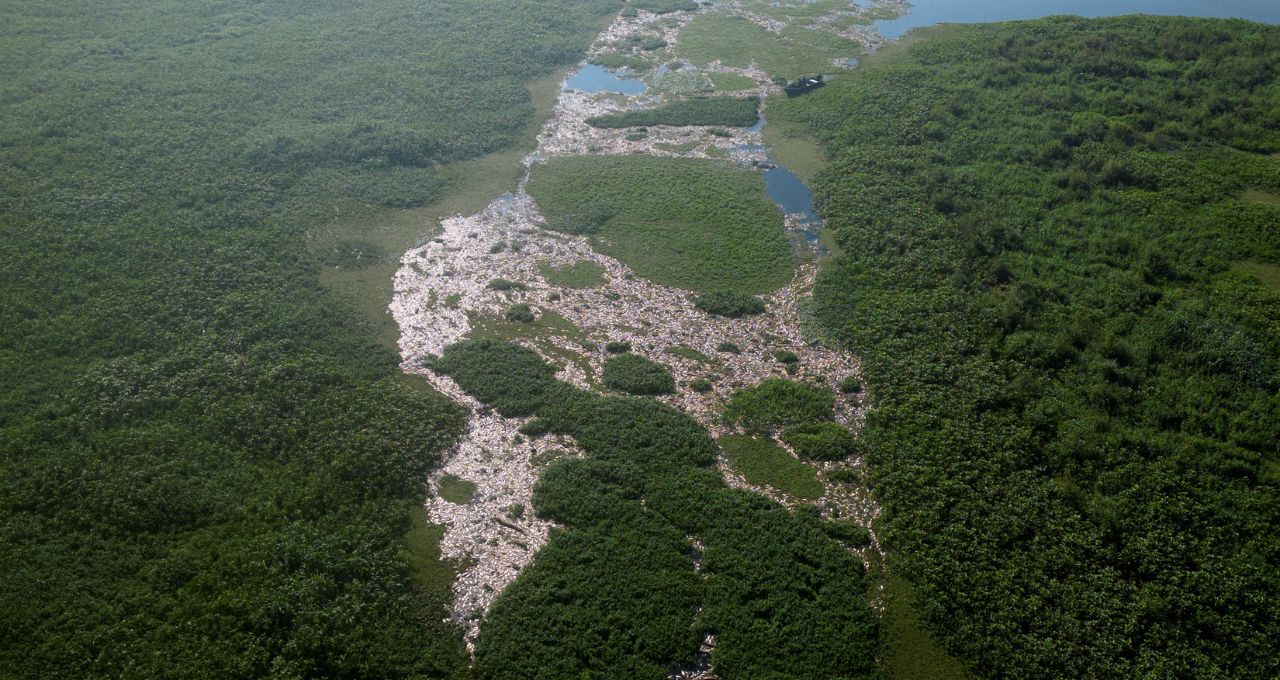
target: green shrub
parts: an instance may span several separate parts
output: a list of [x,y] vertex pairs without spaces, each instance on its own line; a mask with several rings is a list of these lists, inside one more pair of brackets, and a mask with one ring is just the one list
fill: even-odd
[[520,303],[509,306],[505,313],[505,318],[507,321],[523,323],[532,323],[537,319],[533,310],[528,304]]
[[697,378],[690,381],[689,388],[695,392],[704,393],[711,391],[713,385],[711,381],[705,378]]
[[513,281],[503,278],[496,278],[487,283],[487,288],[497,291],[523,291],[527,290],[527,286],[520,282]]
[[862,390],[862,384],[861,379],[855,376],[850,376],[841,380],[839,384],[839,389],[842,393],[849,394],[859,394]]
[[619,354],[626,353],[631,351],[631,343],[628,341],[611,341],[605,344],[605,352],[612,354]]
[[839,483],[852,484],[862,483],[862,476],[857,470],[847,469],[836,469],[828,472],[827,475],[828,480]]
[[631,394],[651,396],[671,393],[675,391],[675,381],[670,372],[663,366],[641,356],[633,354],[621,354],[608,359],[604,363],[602,375],[605,386],[611,389],[626,392]]
[[751,432],[766,432],[787,426],[816,421],[828,420],[833,416],[835,398],[833,392],[804,383],[778,378],[769,378],[757,386],[737,391],[725,406],[725,419],[731,424],[740,426]]
[[765,306],[762,300],[755,296],[735,291],[720,290],[706,292],[696,297],[695,306],[706,313],[729,318],[739,318],[746,315],[762,314],[765,310]]
[[780,363],[789,365],[793,365],[799,363],[799,357],[795,352],[785,350],[774,351],[774,358]]
[[834,539],[841,541],[854,548],[863,548],[872,544],[872,534],[868,528],[846,520],[828,520],[822,524],[824,531]]
[[846,428],[834,422],[821,421],[794,425],[784,430],[781,435],[782,440],[793,448],[797,455],[802,458],[818,460],[837,460],[846,458],[856,452],[857,444],[856,437]]
[[725,341],[719,343],[717,346],[717,351],[725,353],[740,354],[741,350],[739,346],[732,342]]

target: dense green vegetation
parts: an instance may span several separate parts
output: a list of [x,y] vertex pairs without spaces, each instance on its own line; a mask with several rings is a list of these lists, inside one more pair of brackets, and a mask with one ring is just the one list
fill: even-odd
[[[454,378],[465,390],[509,417],[534,415],[538,430],[573,436],[587,455],[559,461],[545,472],[534,492],[534,512],[560,524],[533,562],[495,602],[477,641],[477,670],[487,678],[627,677],[661,679],[670,668],[691,664],[704,633],[717,635],[713,665],[722,678],[873,677],[877,622],[864,597],[863,569],[857,558],[828,537],[822,520],[808,513],[795,513],[754,493],[730,490],[714,469],[716,445],[691,417],[652,399],[602,396],[555,381],[554,370],[529,349],[479,339],[450,346],[432,366]],[[695,537],[704,548],[697,552],[685,537]]]
[[635,354],[625,353],[618,356],[611,357],[605,361],[602,370],[602,379],[607,388],[632,394],[645,396],[668,394],[675,391],[675,379],[667,368],[644,357]]
[[835,401],[834,395],[829,389],[806,383],[778,378],[770,378],[753,387],[740,390],[734,393],[724,408],[725,421],[753,433],[768,433],[787,426],[828,420],[832,417]]
[[712,290],[698,296],[695,300],[695,306],[706,313],[731,318],[739,318],[743,316],[765,313],[765,306],[762,300],[753,295],[736,291],[726,290]]
[[779,211],[765,193],[761,174],[728,163],[714,160],[635,156],[613,157],[583,156],[558,158],[533,169],[528,189],[547,218],[548,229],[591,235],[595,247],[632,267],[636,273],[661,284],[696,290],[729,289],[764,293],[787,283],[794,267]]
[[338,224],[375,225],[387,209],[420,205],[452,194],[461,175],[448,164],[503,149],[526,136],[534,105],[525,83],[574,62],[614,2],[474,0],[274,3],[100,0],[58,3],[9,2],[0,7],[0,357],[0,594],[0,677],[422,677],[451,675],[467,661],[458,630],[440,622],[449,593],[427,531],[415,525],[406,548],[410,511],[421,504],[429,469],[464,426],[459,409],[417,383],[396,377],[398,356],[362,323],[353,304],[321,289],[318,271],[358,272],[393,261],[398,253]]
[[727,435],[720,438],[719,442],[725,452],[730,465],[750,483],[771,488],[793,499],[804,500],[813,500],[822,496],[824,489],[817,477],[815,469],[792,456],[770,439],[739,435]]
[[707,126],[750,127],[758,121],[758,100],[753,97],[744,98],[724,97],[695,97],[674,101],[655,108],[621,112],[591,117],[586,120],[587,124],[600,128],[620,128],[664,125],[673,126]]
[[1280,399],[1280,295],[1243,264],[1280,265],[1280,208],[1242,197],[1280,191],[1279,28],[1229,21],[1130,17],[1104,20],[1060,18],[1026,23],[939,29],[813,94],[770,107],[770,114],[809,126],[832,160],[816,186],[819,204],[845,253],[823,270],[815,294],[817,317],[835,339],[859,354],[876,403],[863,432],[894,572],[913,581],[917,606],[945,643],[985,676],[1038,678],[1272,678],[1280,674]]

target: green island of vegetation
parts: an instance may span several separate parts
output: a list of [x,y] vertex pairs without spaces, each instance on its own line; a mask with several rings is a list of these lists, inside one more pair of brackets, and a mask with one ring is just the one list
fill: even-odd
[[756,296],[732,290],[711,290],[695,297],[695,307],[709,314],[731,318],[736,318],[764,313],[766,309],[764,302]]
[[548,228],[575,234],[588,234],[599,251],[618,258],[640,275],[657,283],[697,291],[717,289],[766,292],[784,285],[793,273],[793,258],[784,232],[780,212],[767,196],[759,173],[716,160],[635,156],[613,157],[581,156],[557,158],[534,168],[527,188],[546,217]]
[[[399,356],[383,332],[394,264],[428,222],[415,206],[457,205],[455,196],[515,183],[521,150],[537,130],[531,81],[557,82],[620,3],[606,0],[468,0],[275,3],[143,1],[127,3],[7,4],[0,10],[0,215],[5,237],[0,247],[0,508],[4,514],[0,540],[0,677],[447,677],[467,670],[460,628],[443,622],[452,576],[421,513],[429,471],[465,427],[462,409],[397,371]],[[373,290],[322,285],[365,278]],[[490,178],[471,186],[472,169]]]
[[653,396],[675,392],[675,379],[667,368],[642,356],[628,352],[611,357],[604,362],[602,369],[603,384],[610,389],[637,395]]
[[758,121],[758,100],[753,97],[742,98],[730,97],[695,97],[678,100],[655,108],[608,114],[587,118],[587,124],[600,128],[620,128],[664,125],[673,126],[709,126],[750,127]]
[[755,386],[736,391],[724,408],[725,422],[753,433],[769,433],[784,427],[806,423],[831,420],[835,403],[834,393],[829,389],[812,384],[779,378],[769,378]]
[[[982,676],[1052,678],[1209,677],[1272,678],[1280,674],[1280,435],[1280,299],[1267,274],[1280,264],[1280,207],[1249,197],[1279,193],[1280,28],[1238,21],[1127,17],[1096,20],[1055,18],[1030,22],[931,29],[877,55],[816,93],[771,105],[769,118],[808,128],[831,160],[816,181],[816,199],[844,253],[823,268],[814,294],[817,319],[831,337],[858,355],[876,402],[861,435],[874,488],[883,505],[881,534],[901,601],[912,601],[943,644]],[[956,666],[937,651],[915,655],[905,634],[885,651],[891,667],[932,656],[932,673]],[[885,622],[888,636],[912,622],[900,609]]]
[[[690,416],[651,399],[603,396],[556,381],[554,369],[527,348],[489,340],[472,340],[451,345],[432,366],[455,379],[463,389],[507,417],[535,416],[536,429],[574,437],[586,456],[552,462],[534,489],[533,512],[559,524],[532,563],[494,602],[476,644],[476,669],[483,678],[557,679],[568,677],[667,677],[667,669],[692,663],[704,633],[717,636],[712,661],[718,675],[728,678],[870,678],[876,675],[877,618],[866,602],[863,566],[857,557],[830,538],[825,521],[810,513],[795,513],[756,494],[729,488],[715,469],[716,444]],[[695,552],[686,537],[696,537],[703,549]],[[700,559],[702,573],[694,572],[694,558]]]
[[783,28],[780,33],[775,33],[744,17],[735,16],[725,11],[699,13],[681,29],[675,48],[680,56],[700,66],[719,60],[726,67],[746,67],[754,64],[773,77],[791,79],[831,72],[833,59],[857,57],[864,50],[861,44],[830,31],[814,30],[796,25]]

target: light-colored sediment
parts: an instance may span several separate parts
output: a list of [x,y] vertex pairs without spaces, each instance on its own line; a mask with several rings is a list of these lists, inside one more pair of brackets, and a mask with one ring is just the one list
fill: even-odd
[[[727,431],[718,414],[731,392],[774,376],[824,382],[834,388],[844,378],[859,374],[856,358],[807,339],[801,329],[801,305],[811,289],[817,268],[811,261],[801,266],[791,283],[764,297],[768,313],[734,320],[711,316],[696,309],[688,291],[657,285],[634,275],[623,263],[595,251],[587,239],[544,231],[542,218],[522,182],[515,192],[498,198],[479,214],[447,216],[437,237],[405,254],[395,278],[391,311],[401,330],[400,345],[404,370],[425,376],[436,388],[471,409],[468,431],[429,480],[433,490],[443,475],[453,475],[477,484],[473,501],[461,506],[434,496],[426,504],[431,521],[445,526],[442,555],[461,564],[450,618],[466,626],[467,645],[473,645],[482,618],[497,595],[513,581],[547,539],[551,523],[535,518],[531,505],[532,488],[543,466],[556,456],[581,455],[570,438],[549,436],[530,441],[517,431],[523,420],[502,418],[461,391],[453,380],[423,368],[423,360],[468,336],[477,317],[499,319],[512,303],[528,303],[538,314],[557,313],[577,328],[572,332],[545,332],[521,341],[559,368],[558,378],[586,389],[596,389],[606,341],[630,341],[633,351],[668,366],[678,381],[678,392],[659,399],[692,415],[716,437]],[[628,130],[599,130],[584,123],[592,115],[661,104],[663,94],[636,95],[591,94],[563,89],[554,111],[538,137],[538,148],[525,161],[530,166],[556,156],[642,153],[706,158],[712,148],[743,147],[730,157],[750,167],[766,160],[759,130],[732,128],[730,138],[711,136],[705,128],[653,126],[644,140],[627,140]],[[598,38],[591,50],[595,55],[637,32],[660,33],[673,45],[679,28],[659,24],[672,19],[683,24],[693,13],[681,12],[660,17],[641,11],[637,17],[619,17]],[[869,527],[878,507],[861,485],[829,484],[819,504],[825,515],[846,517]],[[552,287],[539,272],[539,264],[569,265],[586,260],[604,267],[606,282],[597,288],[571,289]],[[862,423],[864,405],[855,397],[840,394],[836,420],[856,430]],[[725,68],[711,68],[750,76],[758,84],[754,91],[732,93],[767,95],[778,91],[762,71]],[[720,466],[729,484],[758,491],[788,505],[794,501],[774,491],[749,485],[722,460]],[[712,678],[707,662],[714,639],[708,639],[698,667],[682,669],[672,677]],[[772,354],[787,349],[801,357],[793,376]],[[862,460],[817,464],[821,478],[836,468],[862,469]],[[701,394],[687,388],[690,379],[713,376],[713,389]],[[525,290],[493,291],[488,283],[500,278],[524,284]],[[690,348],[708,357],[706,361],[670,354],[670,347]],[[738,344],[739,355],[716,350],[721,342]],[[690,148],[677,152],[657,146],[691,143]],[[787,216],[787,226],[796,227],[796,216]]]

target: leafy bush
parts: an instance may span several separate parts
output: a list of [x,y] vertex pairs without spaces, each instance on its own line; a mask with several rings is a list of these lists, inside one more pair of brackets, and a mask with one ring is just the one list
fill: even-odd
[[726,342],[720,342],[717,346],[717,351],[734,354],[740,354],[741,350],[739,346],[732,342],[724,341]]
[[795,352],[785,350],[774,351],[774,357],[776,361],[783,364],[792,365],[799,362],[799,357]]
[[637,395],[654,395],[667,394],[675,391],[674,378],[666,368],[641,356],[633,354],[622,354],[608,359],[604,362],[602,376],[605,387]]
[[725,407],[724,415],[728,423],[742,427],[750,432],[768,432],[782,427],[815,421],[829,420],[833,414],[835,398],[832,392],[809,384],[778,378],[770,378],[756,386],[740,390],[733,395]]
[[626,353],[631,351],[631,343],[627,341],[611,341],[605,344],[605,348],[606,352],[612,354],[619,354]]
[[739,318],[746,315],[762,314],[765,310],[765,306],[762,300],[755,296],[735,291],[723,290],[715,290],[698,295],[695,301],[695,306],[706,313],[731,318]]
[[788,428],[782,432],[781,439],[795,450],[796,454],[802,458],[818,460],[837,460],[846,458],[856,452],[857,438],[846,428],[833,422],[824,422],[802,423]]
[[868,528],[846,520],[832,520],[823,523],[823,528],[829,536],[845,543],[854,548],[863,548],[872,544],[872,534]]
[[839,389],[842,393],[849,394],[857,394],[862,392],[862,383],[861,379],[855,376],[850,376],[841,380],[839,384]]
[[690,381],[689,388],[695,392],[704,393],[711,391],[713,385],[711,381],[705,378],[697,378]]
[[497,291],[523,291],[527,290],[527,286],[520,282],[513,281],[503,278],[496,278],[487,283],[487,288]]
[[528,304],[520,303],[509,306],[505,313],[505,318],[507,321],[523,323],[532,323],[537,319],[533,310]]

